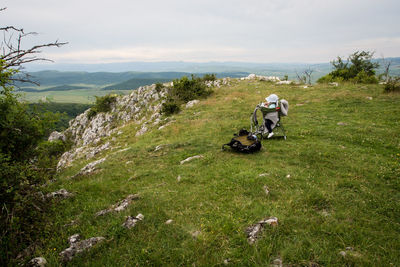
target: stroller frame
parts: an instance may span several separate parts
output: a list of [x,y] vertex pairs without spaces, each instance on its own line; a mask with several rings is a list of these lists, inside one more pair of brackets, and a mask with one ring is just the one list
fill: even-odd
[[[252,133],[254,133],[260,140],[265,139],[265,138],[268,134],[268,130],[266,129],[264,116],[265,118],[265,110],[263,113],[263,108],[257,107],[254,113],[251,114],[251,119],[250,117],[251,123],[250,128]],[[277,110],[278,114],[278,121],[273,129],[272,129],[275,134],[275,132],[279,132],[283,135],[277,135],[279,136],[283,136],[284,140],[288,139],[287,138],[285,129],[281,121],[281,112]],[[259,109],[262,113],[262,123],[260,126],[256,120],[255,122],[254,114]],[[253,130],[254,127],[254,132]]]

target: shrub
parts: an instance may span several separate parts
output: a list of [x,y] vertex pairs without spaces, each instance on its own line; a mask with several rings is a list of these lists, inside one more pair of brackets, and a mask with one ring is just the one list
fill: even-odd
[[109,112],[111,109],[111,105],[116,101],[117,95],[115,94],[110,94],[100,97],[96,96],[96,102],[93,107],[89,110],[88,117],[90,119],[100,112]]
[[171,98],[178,101],[188,102],[197,98],[202,98],[206,97],[212,93],[212,91],[207,89],[203,79],[199,78],[192,74],[191,79],[185,76],[180,79],[175,79],[173,82],[173,87],[169,93]]
[[169,102],[163,103],[161,111],[161,113],[167,115],[167,116],[176,113],[178,113],[180,110],[179,104],[175,103],[177,102],[170,101]]
[[394,92],[400,92],[400,77],[390,77],[388,81],[385,85],[384,87],[384,91],[387,93]]
[[202,79],[205,81],[215,81],[217,79],[216,74],[204,74]]
[[317,82],[322,83],[334,82],[349,81],[359,83],[376,83],[379,81],[375,75],[375,71],[380,65],[376,62],[372,62],[373,52],[360,51],[362,52],[357,51],[348,57],[347,61],[345,61],[340,57],[330,63],[334,66],[334,70],[328,74],[320,78]]
[[164,86],[162,83],[156,83],[155,90],[158,92],[160,92]]

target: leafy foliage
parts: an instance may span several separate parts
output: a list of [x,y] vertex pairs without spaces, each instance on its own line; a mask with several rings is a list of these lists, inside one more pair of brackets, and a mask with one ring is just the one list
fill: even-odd
[[173,82],[173,86],[168,92],[168,98],[167,102],[163,104],[162,109],[162,113],[168,115],[179,112],[180,108],[178,107],[182,104],[197,98],[204,98],[208,96],[212,93],[212,90],[208,89],[204,82],[210,78],[215,77],[215,75],[205,75],[204,78],[199,78],[192,74],[190,80],[186,75],[180,79],[175,79]]
[[94,106],[92,107],[91,108],[88,114],[88,117],[89,119],[93,117],[97,114],[101,112],[108,112],[111,110],[111,106],[116,100],[117,95],[115,94],[110,94],[100,97],[96,96],[96,102]]
[[376,70],[380,65],[376,62],[372,62],[373,53],[366,51],[358,51],[349,56],[349,57],[345,62],[339,55],[336,60],[334,60],[330,63],[334,66],[334,70],[328,74],[322,77],[318,81],[319,83],[336,82],[348,81],[356,83],[377,83],[378,81],[377,77],[375,76]]

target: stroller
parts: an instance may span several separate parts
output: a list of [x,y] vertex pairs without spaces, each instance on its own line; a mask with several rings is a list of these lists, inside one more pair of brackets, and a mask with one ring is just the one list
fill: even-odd
[[[264,103],[258,104],[255,109],[251,116],[251,131],[261,140],[266,137],[269,133],[266,126],[266,119],[272,118],[273,123],[272,123],[271,127],[275,136],[282,136],[286,140],[287,136],[281,120],[281,116],[287,116],[289,107],[289,103],[285,99],[279,100],[276,95],[271,95],[265,99],[271,104],[267,108]],[[261,125],[258,124],[257,115],[257,111],[261,111],[263,120]]]

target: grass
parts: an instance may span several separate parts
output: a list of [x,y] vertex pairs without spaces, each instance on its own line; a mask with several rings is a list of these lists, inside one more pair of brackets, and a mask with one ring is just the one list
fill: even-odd
[[[134,137],[139,125],[128,124],[113,145],[129,149],[121,152],[116,149],[103,153],[98,159],[108,154],[108,160],[102,164],[100,172],[86,177],[69,178],[88,162],[82,160],[60,174],[57,181],[45,190],[52,191],[64,188],[76,194],[74,198],[55,202],[51,223],[43,234],[42,246],[35,255],[45,257],[51,266],[61,265],[58,253],[68,247],[68,237],[78,232],[84,238],[103,235],[107,240],[76,258],[66,266],[221,266],[226,258],[232,266],[267,266],[279,256],[285,265],[302,266],[396,266],[400,264],[400,243],[398,239],[400,232],[400,149],[399,94],[382,94],[383,87],[376,85],[342,85],[338,87],[316,86],[305,88],[294,86],[275,86],[271,83],[233,80],[230,87],[217,88],[213,95],[199,104],[174,116],[175,123],[161,130],[154,129],[142,136]],[[282,119],[289,138],[285,141],[280,139],[264,140],[262,151],[248,155],[221,150],[221,145],[230,141],[232,134],[244,127],[248,129],[253,108],[272,92],[290,102],[289,116]],[[278,217],[279,225],[274,228],[266,228],[261,237],[254,245],[247,244],[245,228],[262,219],[271,216]],[[133,193],[139,193],[141,197],[123,212],[96,218],[94,214]],[[146,217],[134,228],[128,231],[121,226],[126,216],[141,213]],[[180,161],[194,155],[205,156],[182,165]],[[338,254],[351,246],[354,250],[345,257]],[[268,185],[271,194],[265,195],[263,185]],[[77,225],[63,227],[72,220],[77,220]],[[154,152],[155,146],[165,145],[161,150]],[[165,225],[167,219],[173,219],[173,224]],[[201,232],[196,238],[191,235],[197,231]]]

